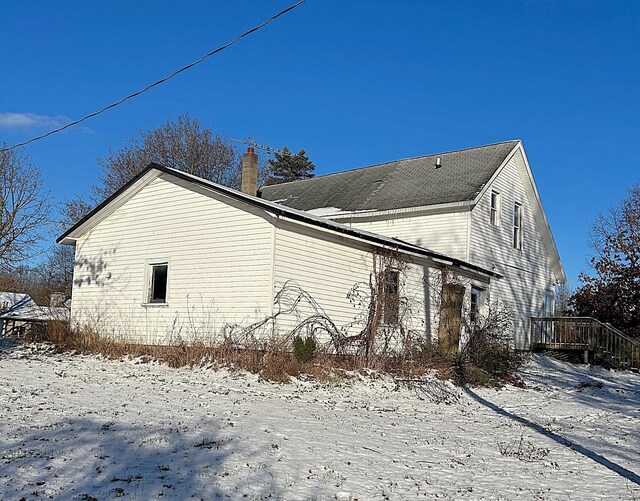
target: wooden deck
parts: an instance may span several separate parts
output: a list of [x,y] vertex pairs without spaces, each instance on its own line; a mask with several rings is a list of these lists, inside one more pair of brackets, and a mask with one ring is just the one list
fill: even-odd
[[590,348],[588,344],[580,343],[572,343],[552,342],[547,343],[535,343],[535,350],[545,350],[576,351],[580,351],[589,350]]
[[640,342],[627,336],[616,328],[590,317],[533,317],[531,324],[531,350],[582,351],[585,355],[585,361],[593,359],[618,368],[640,370]]

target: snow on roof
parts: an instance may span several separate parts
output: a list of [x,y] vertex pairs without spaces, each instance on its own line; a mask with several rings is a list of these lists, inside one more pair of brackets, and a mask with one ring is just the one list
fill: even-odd
[[39,321],[60,320],[68,320],[70,311],[68,307],[53,307],[39,306],[28,294],[11,292],[0,292],[0,319],[9,320]]
[[309,212],[278,204],[272,201],[249,195],[188,173],[152,163],[146,168],[75,224],[57,239],[57,243],[72,244],[81,235],[113,210],[130,196],[134,195],[137,189],[154,179],[162,175],[168,175],[200,186],[273,212],[293,220],[311,224],[324,230],[335,231],[357,239],[368,241],[376,245],[387,246],[405,252],[420,255],[476,273],[501,279],[502,275],[474,264],[436,252],[423,247],[390,237],[345,225],[316,215]]
[[0,319],[7,320],[37,321],[68,320],[70,316],[70,310],[65,307],[53,307],[39,306],[34,302],[20,306],[19,306],[7,312],[0,316]]
[[35,305],[36,304],[33,300],[28,294],[12,292],[0,292],[0,312],[2,313],[7,312],[12,309],[18,307],[31,304]]

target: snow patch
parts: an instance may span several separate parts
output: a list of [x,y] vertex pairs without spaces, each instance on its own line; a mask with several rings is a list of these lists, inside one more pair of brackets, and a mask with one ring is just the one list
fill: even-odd
[[256,375],[225,370],[175,369],[134,360],[111,361],[89,356],[57,354],[48,345],[22,346],[6,343],[0,354],[0,499],[40,498],[67,499],[164,499],[333,500],[398,499],[640,499],[640,375],[568,364],[537,356],[521,372],[526,388],[482,389],[456,388],[445,382],[439,387],[429,375],[411,384],[371,372],[369,376],[358,373],[338,384],[296,379],[289,385],[261,382]]

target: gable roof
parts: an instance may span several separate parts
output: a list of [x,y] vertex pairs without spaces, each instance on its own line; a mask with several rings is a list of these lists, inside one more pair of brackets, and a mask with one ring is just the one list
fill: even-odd
[[245,202],[279,216],[285,217],[294,221],[306,223],[318,228],[342,234],[353,239],[362,240],[371,244],[429,258],[445,265],[451,265],[486,276],[501,278],[500,274],[476,265],[397,239],[358,229],[276,203],[246,194],[199,177],[174,169],[151,163],[151,164],[74,225],[57,239],[57,243],[71,244],[122,205],[144,187],[160,176],[170,176],[231,198]]
[[[316,177],[310,179],[263,187],[260,191],[261,197],[300,210],[312,210],[322,208],[334,208],[338,211],[379,211],[444,204],[474,200],[493,175],[518,144],[518,139],[490,145],[412,158]],[[435,167],[438,157],[441,161],[441,168]]]
[[[511,140],[500,143],[406,159],[262,188],[260,194],[265,199],[276,201],[284,205],[334,219],[365,217],[388,211],[401,212],[412,209],[421,210],[428,207],[474,206],[493,180],[516,153],[520,151],[524,161],[524,170],[520,174],[533,209],[534,216],[555,275],[560,283],[566,283],[566,277],[559,255],[521,140]],[[438,157],[442,167],[435,168]]]
[[0,313],[4,313],[26,305],[32,306],[37,304],[33,300],[28,294],[12,292],[0,292]]
[[38,322],[58,320],[65,321],[69,320],[70,314],[70,309],[67,307],[57,307],[41,306],[32,301],[32,302],[16,306],[8,311],[0,315],[0,319],[5,320],[28,321],[40,321]]
[[39,306],[28,294],[11,292],[0,292],[0,320],[32,321],[68,320],[70,311],[69,307],[57,307]]

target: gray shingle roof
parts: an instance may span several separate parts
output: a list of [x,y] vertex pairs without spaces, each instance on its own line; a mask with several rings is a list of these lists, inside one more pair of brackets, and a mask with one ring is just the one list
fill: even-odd
[[[316,177],[311,179],[263,187],[260,194],[264,198],[300,210],[308,210],[332,207],[343,211],[388,210],[473,200],[519,141],[515,140],[485,146],[412,158]],[[440,156],[442,166],[436,170],[435,163]]]

